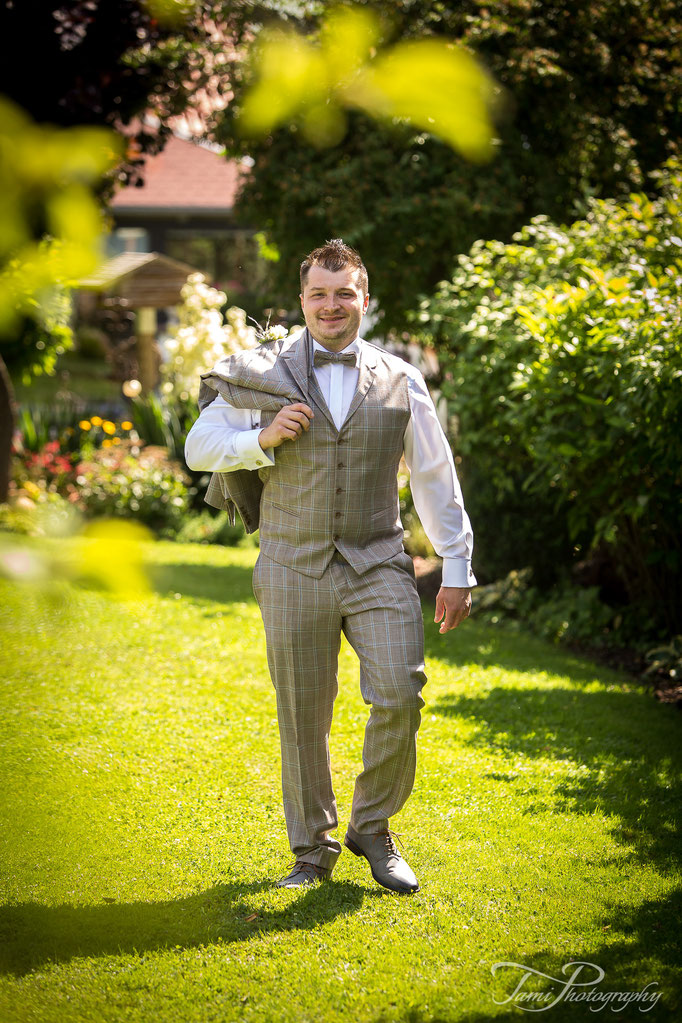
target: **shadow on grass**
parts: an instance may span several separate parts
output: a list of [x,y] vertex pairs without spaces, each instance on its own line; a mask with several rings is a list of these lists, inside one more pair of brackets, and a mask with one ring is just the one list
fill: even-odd
[[[475,727],[466,741],[508,759],[509,769],[488,773],[491,784],[521,785],[531,801],[523,812],[530,817],[542,813],[588,815],[599,812],[610,816],[612,837],[638,861],[655,865],[658,871],[677,870],[682,859],[682,847],[676,825],[681,809],[682,746],[679,714],[674,708],[657,703],[628,678],[575,657],[532,637],[494,631],[473,622],[447,645],[438,634],[427,637],[427,654],[456,666],[500,667],[512,673],[540,671],[561,674],[571,685],[518,687],[515,677],[506,688],[504,681],[475,694],[453,691],[428,705],[429,712],[468,722]],[[664,994],[651,1016],[674,1019],[680,991],[680,920],[682,916],[682,894],[677,890],[671,898],[646,902],[634,907],[615,906],[612,917],[604,919],[605,942],[599,950],[572,949],[571,958],[594,962],[607,972],[600,990],[640,990],[643,964],[652,964],[647,980],[659,982]],[[528,788],[528,781],[514,767],[520,758],[552,760],[570,767],[570,776],[558,781],[549,794]],[[528,965],[559,976],[562,965],[553,954],[534,956]],[[587,1011],[584,1003],[553,1008],[571,1019]],[[628,935],[622,942],[608,941],[608,930]],[[603,685],[586,687],[597,680]]]
[[510,771],[490,773],[490,781],[524,785],[524,793],[533,796],[522,776],[515,771],[514,762],[520,757],[568,762],[576,768],[574,776],[556,784],[549,798],[541,795],[524,813],[531,815],[548,811],[589,815],[597,811],[614,816],[613,836],[645,862],[656,861],[660,867],[682,861],[682,845],[673,823],[681,810],[682,745],[676,711],[643,698],[641,694],[620,689],[588,691],[573,688],[527,689],[497,687],[478,696],[449,694],[429,705],[429,712],[471,721],[476,729],[467,741],[510,759]]
[[178,564],[166,565],[153,564],[145,566],[151,585],[160,596],[172,597],[177,593],[193,602],[202,604],[216,602],[224,604],[244,602],[255,602],[252,586],[252,569],[239,566],[213,566],[189,564]]
[[603,968],[607,976],[602,984],[603,988],[639,990],[644,975],[644,982],[658,985],[652,990],[661,992],[661,1001],[650,1014],[658,1021],[662,1019],[680,1020],[682,1005],[682,956],[680,922],[682,918],[682,890],[677,889],[665,899],[648,900],[633,908],[617,906],[605,921],[604,927],[622,932],[627,936],[618,942],[605,942],[602,947],[591,953],[591,960]]
[[[442,637],[433,624],[433,604],[424,603],[426,656],[464,670],[467,665],[501,669],[516,676],[520,673],[557,674],[571,685],[518,687],[516,678],[475,695],[453,691],[430,703],[427,684],[424,691],[429,712],[470,722],[475,730],[466,741],[510,759],[509,770],[489,773],[490,783],[526,784],[513,767],[518,757],[569,762],[576,769],[574,777],[558,783],[549,800],[543,792],[525,811],[526,816],[549,812],[589,815],[598,810],[613,816],[612,836],[638,860],[654,864],[663,874],[682,860],[682,844],[675,826],[682,808],[679,783],[682,772],[682,742],[679,713],[673,708],[659,704],[631,677],[590,662],[538,638],[476,622],[474,618]],[[676,890],[668,897],[625,907],[617,905],[603,916],[604,942],[600,947],[575,948],[561,961],[555,951],[534,953],[523,964],[558,977],[568,959],[593,962],[606,972],[598,991],[640,991],[646,983],[657,983],[662,998],[649,1015],[657,1020],[681,1020],[682,997],[680,984],[682,891]],[[593,1014],[584,1003],[559,1004],[547,1014],[554,1019],[582,1019]],[[467,1014],[467,1023],[484,1023],[521,1010],[510,1005],[491,1007],[490,1012]],[[412,1014],[402,1017],[401,1023],[441,1023],[439,1016]],[[642,1018],[640,1009],[620,1007],[618,1018]],[[500,949],[499,960],[518,961],[516,951]],[[609,933],[624,933],[622,940],[609,939]],[[381,1013],[373,1023],[385,1023]]]
[[[677,890],[668,899],[647,901],[636,907],[615,907],[612,913],[605,913],[603,923],[605,938],[603,945],[573,948],[560,956],[555,950],[541,949],[526,955],[513,948],[499,947],[497,962],[517,963],[560,981],[532,977],[522,985],[519,992],[533,991],[550,994],[550,1003],[562,992],[563,982],[574,973],[574,968],[561,969],[571,963],[592,963],[604,972],[603,980],[591,986],[570,988],[572,996],[590,993],[604,997],[611,992],[640,994],[640,999],[588,1003],[584,1000],[569,1001],[565,997],[554,1004],[508,1002],[524,975],[525,970],[502,966],[493,977],[490,963],[471,963],[462,969],[483,977],[482,999],[489,999],[490,1010],[432,1012],[427,1009],[413,1008],[402,1014],[380,1011],[371,1023],[487,1023],[512,1015],[520,1019],[523,1012],[547,1012],[547,1019],[560,1021],[593,1018],[616,1018],[630,1021],[649,1018],[660,1021],[679,1021],[681,1005],[679,922],[682,917],[682,891]],[[441,992],[454,1002],[458,989],[451,983],[440,991],[434,985],[433,1000],[437,1001]],[[586,967],[576,982],[588,982],[599,977],[599,971]],[[619,941],[608,940],[607,933],[612,930],[624,936]]]
[[415,1009],[409,1009],[405,1015],[397,1016],[393,1013],[388,1014],[383,1012],[373,1020],[373,1023],[453,1023],[453,1021],[466,1021],[466,1023],[490,1023],[494,1020],[499,1021],[502,1014],[484,1014],[467,1012],[466,1017],[459,1014],[455,1016],[450,1014],[444,1015],[439,1013],[433,1014],[427,1010]]
[[[605,911],[603,918],[604,941],[601,945],[573,948],[560,957],[555,950],[541,949],[520,960],[515,952],[500,955],[500,961],[517,962],[559,980],[572,976],[573,968],[561,970],[570,963],[591,963],[604,973],[603,979],[591,987],[588,982],[599,979],[599,971],[586,968],[576,981],[586,983],[585,993],[595,992],[603,997],[609,993],[640,995],[639,1000],[632,997],[629,1004],[623,999],[605,1003],[563,1000],[545,1008],[551,1018],[572,1020],[601,1015],[629,1020],[648,1018],[659,1020],[680,1020],[680,944],[679,921],[682,917],[682,891],[677,890],[665,899],[648,900],[635,907],[615,906],[611,912]],[[523,971],[503,968],[490,985],[491,996],[502,1002],[510,996],[523,976]],[[557,996],[564,985],[541,978],[524,986],[523,990],[539,990]],[[611,930],[621,936],[617,942],[607,936]],[[488,1019],[487,1016],[472,1016],[466,1020]],[[511,1003],[506,1003],[506,1011],[515,1011]],[[580,987],[572,988],[573,995],[579,994]]]
[[248,897],[272,889],[271,881],[246,884],[221,884],[198,894],[165,902],[76,907],[68,905],[48,906],[30,902],[0,908],[0,973],[22,976],[48,963],[64,963],[74,958],[150,952],[178,947],[186,948],[251,940],[274,931],[313,930],[339,916],[349,915],[359,909],[366,898],[398,897],[387,892],[331,879],[321,885],[307,886],[292,902],[288,892],[280,893],[287,904],[280,909],[259,909],[255,919],[249,920],[255,910]]

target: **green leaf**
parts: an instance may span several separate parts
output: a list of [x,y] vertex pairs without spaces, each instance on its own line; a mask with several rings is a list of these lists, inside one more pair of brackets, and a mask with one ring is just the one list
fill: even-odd
[[491,113],[501,92],[467,50],[448,40],[431,38],[402,42],[375,55],[374,48],[381,31],[377,17],[369,11],[356,8],[340,8],[327,15],[317,41],[309,41],[295,32],[281,29],[263,32],[256,52],[257,80],[245,96],[237,122],[246,135],[263,135],[282,124],[298,120],[307,139],[318,147],[333,145],[344,135],[346,123],[342,108],[358,108],[378,119],[404,121],[438,136],[469,159],[482,162],[493,156]]

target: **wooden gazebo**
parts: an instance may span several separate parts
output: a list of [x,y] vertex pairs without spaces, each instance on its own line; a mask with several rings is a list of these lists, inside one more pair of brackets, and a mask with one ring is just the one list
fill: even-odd
[[196,269],[162,254],[132,252],[121,254],[109,260],[90,276],[79,281],[79,290],[119,297],[136,313],[136,343],[140,381],[143,391],[150,391],[157,382],[153,346],[156,334],[156,310],[180,305],[181,299],[181,290],[190,274],[195,273]]

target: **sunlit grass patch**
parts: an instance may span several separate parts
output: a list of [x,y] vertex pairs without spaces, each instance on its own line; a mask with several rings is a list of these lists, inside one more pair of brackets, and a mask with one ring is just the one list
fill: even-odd
[[[62,580],[59,600],[28,584],[0,582],[3,706],[0,713],[3,907],[0,911],[0,1017],[4,1021],[263,1021],[472,1021],[511,1011],[493,1001],[511,990],[490,966],[511,959],[557,976],[571,957],[597,963],[606,973],[603,989],[637,990],[656,980],[664,996],[650,1017],[667,1018],[679,987],[680,849],[675,827],[679,814],[680,742],[676,711],[656,703],[631,681],[527,636],[499,632],[472,620],[442,638],[429,607],[425,608],[427,676],[415,793],[393,824],[423,888],[412,898],[393,896],[375,885],[364,862],[342,854],[331,882],[301,893],[271,888],[291,861],[281,805],[279,739],[260,616],[250,586],[255,549],[149,543],[142,545],[151,593],[133,602]],[[359,694],[357,660],[344,640],[331,750],[342,840],[368,712]],[[552,1008],[554,1019],[585,1017],[585,1006]]]

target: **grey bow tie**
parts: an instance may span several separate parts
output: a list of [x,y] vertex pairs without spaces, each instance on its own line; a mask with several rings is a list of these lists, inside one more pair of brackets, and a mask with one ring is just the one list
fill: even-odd
[[314,366],[319,366],[331,363],[340,363],[351,366],[356,366],[356,356],[354,352],[342,353],[337,353],[316,349],[314,353]]

